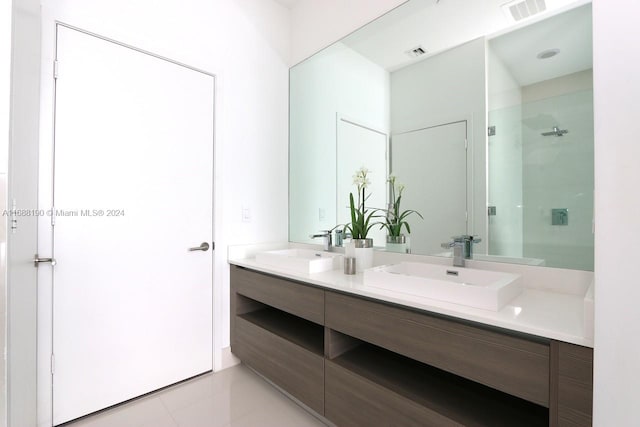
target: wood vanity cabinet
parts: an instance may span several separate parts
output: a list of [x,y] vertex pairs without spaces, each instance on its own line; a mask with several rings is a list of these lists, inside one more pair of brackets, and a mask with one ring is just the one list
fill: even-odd
[[549,406],[549,340],[533,341],[492,331],[413,311],[355,297],[333,293],[326,293],[326,326],[346,334],[441,369],[544,406]]
[[303,403],[338,426],[548,426],[591,426],[592,349],[486,326],[379,301],[320,288],[239,267],[231,266],[231,351],[244,362]]
[[318,413],[324,414],[324,291],[302,284],[232,266],[231,272],[231,348],[233,353],[245,363]]
[[563,427],[592,426],[593,382],[593,349],[557,341],[552,341],[551,346],[551,365],[552,375],[551,392],[557,403],[551,410],[551,425]]

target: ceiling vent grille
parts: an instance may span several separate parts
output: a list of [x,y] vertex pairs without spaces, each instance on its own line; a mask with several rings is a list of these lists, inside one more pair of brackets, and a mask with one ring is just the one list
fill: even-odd
[[515,21],[519,21],[530,17],[546,10],[547,8],[545,0],[514,0],[502,5],[502,7],[506,14]]
[[406,54],[412,58],[418,57],[427,53],[425,49],[421,46],[418,46],[405,52]]

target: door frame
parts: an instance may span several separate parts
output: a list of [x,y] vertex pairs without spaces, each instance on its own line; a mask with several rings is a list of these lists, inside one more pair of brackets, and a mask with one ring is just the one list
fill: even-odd
[[[0,425],[35,425],[36,418],[37,368],[37,288],[36,273],[32,266],[37,243],[37,228],[34,216],[16,214],[2,217],[7,233],[7,251],[5,255],[6,269],[3,273],[0,299],[4,307],[2,325],[7,331],[1,334],[4,339],[5,359],[2,365],[3,372],[0,411]],[[39,82],[41,45],[40,32],[40,2],[30,0],[21,2],[14,2],[3,9],[2,16],[4,21],[8,12],[10,16],[11,37],[9,43],[11,47],[10,74],[10,109],[8,143],[8,162],[7,209],[13,209],[14,203],[18,210],[34,211],[36,207],[37,170],[25,170],[24,159],[33,160],[33,153],[37,151],[39,142],[40,100],[40,87]],[[14,224],[16,229],[14,234],[11,229]]]
[[[150,56],[208,76],[213,79],[214,96],[211,101],[213,105],[213,138],[211,142],[213,146],[212,170],[213,174],[212,191],[212,219],[213,240],[221,246],[218,238],[220,228],[216,227],[220,212],[221,201],[219,197],[220,179],[216,172],[221,152],[218,148],[216,117],[218,113],[218,78],[216,74],[123,42],[84,29],[58,20],[52,20],[53,25],[52,32],[43,34],[43,42],[50,44],[52,55],[52,62],[58,58],[58,29],[62,27]],[[53,299],[52,289],[42,289],[38,287],[38,323],[37,380],[38,388],[37,392],[38,422],[45,420],[50,423],[53,419],[53,381],[51,371],[51,356],[53,352]],[[41,118],[41,129],[46,130],[40,135],[39,159],[39,186],[38,203],[45,211],[53,206],[52,195],[54,176],[55,122],[56,92],[55,65],[51,63],[51,68],[46,67],[47,56],[43,51],[42,83],[50,86],[49,93],[41,97],[41,103],[46,103],[51,113]],[[213,300],[212,305],[212,371],[220,366],[221,354],[218,343],[222,340],[215,324],[222,325],[222,298],[219,265],[221,254],[214,249],[212,255],[212,275],[211,279]],[[41,252],[43,245],[49,249],[42,254],[49,253],[53,248],[53,229],[50,233],[38,233],[38,245]],[[38,223],[38,230],[46,229],[46,224]],[[41,274],[46,274],[43,268]]]

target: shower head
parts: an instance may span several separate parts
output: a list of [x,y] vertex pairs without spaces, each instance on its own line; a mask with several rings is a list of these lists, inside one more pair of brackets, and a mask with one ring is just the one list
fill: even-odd
[[561,130],[558,126],[554,126],[552,131],[550,132],[544,132],[540,134],[543,136],[553,136],[560,137],[568,133],[568,130]]

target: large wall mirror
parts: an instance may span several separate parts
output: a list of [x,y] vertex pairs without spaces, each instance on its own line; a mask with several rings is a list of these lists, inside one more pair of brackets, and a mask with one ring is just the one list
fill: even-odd
[[[290,237],[293,242],[311,242],[310,235],[349,222],[349,192],[355,191],[352,176],[361,165],[369,169],[369,207],[385,208],[389,202],[389,173],[404,185],[401,209],[415,209],[425,218],[410,217],[409,248],[413,254],[451,256],[441,245],[455,235],[470,234],[481,240],[473,247],[476,259],[593,271],[593,191],[594,187],[593,142],[592,25],[590,1],[560,0],[411,0],[290,69]],[[377,247],[384,248],[387,232],[376,227],[371,234]]]

